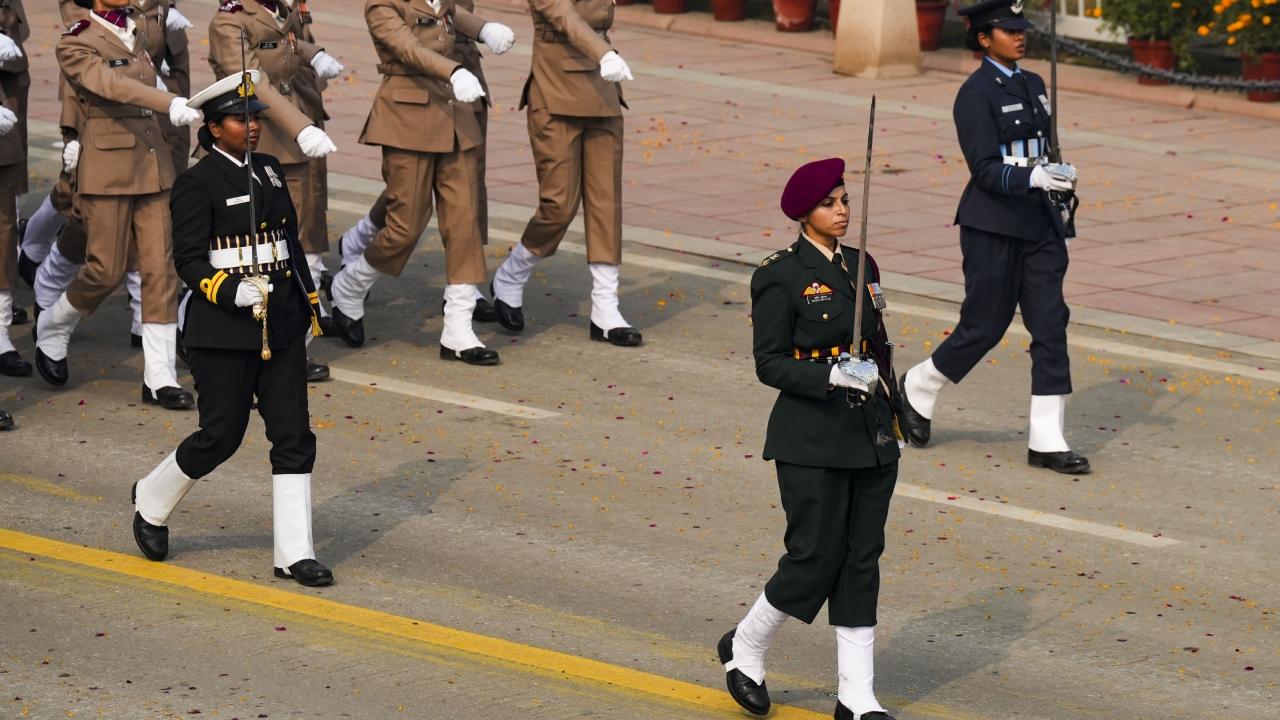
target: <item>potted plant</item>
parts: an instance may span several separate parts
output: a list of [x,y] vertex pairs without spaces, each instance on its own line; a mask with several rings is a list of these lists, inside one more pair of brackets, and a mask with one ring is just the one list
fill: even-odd
[[653,0],[653,8],[655,13],[662,14],[681,14],[687,12],[686,0]]
[[[1181,54],[1183,62],[1190,62],[1185,43],[1191,28],[1196,26],[1190,20],[1198,0],[1122,0],[1094,8],[1092,15],[1100,18],[1104,27],[1127,38],[1134,59],[1137,63],[1164,70],[1174,70]],[[1137,82],[1148,85],[1164,85],[1168,81],[1141,74]]]
[[[1221,0],[1214,10],[1222,9],[1211,20],[1198,28],[1198,34],[1206,36],[1216,29],[1226,38],[1226,45],[1240,52],[1243,79],[1280,81],[1280,0],[1261,0],[1255,5],[1252,1],[1230,0]],[[1280,102],[1280,91],[1251,91],[1246,95],[1251,102]]]
[[937,51],[941,45],[943,24],[950,2],[949,0],[916,0],[915,4],[920,47],[921,51]]
[[740,21],[745,19],[746,15],[746,0],[711,0],[711,5],[714,19],[718,21]]
[[775,26],[778,31],[787,32],[807,32],[813,29],[817,0],[773,0],[773,6],[775,14]]

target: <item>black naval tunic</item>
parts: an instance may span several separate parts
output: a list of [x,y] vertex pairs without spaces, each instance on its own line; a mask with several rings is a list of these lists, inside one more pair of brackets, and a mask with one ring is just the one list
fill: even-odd
[[958,139],[972,176],[959,201],[955,222],[959,226],[966,291],[958,326],[931,356],[937,369],[956,384],[1001,340],[1020,305],[1024,322],[1031,335],[1032,395],[1065,395],[1071,392],[1066,330],[1069,314],[1062,288],[1068,264],[1063,218],[1044,192],[1030,186],[1030,177],[1037,160],[1048,154],[1051,110],[1044,81],[1036,74],[1021,69],[1008,77],[991,59],[985,59],[958,91],[953,110]]
[[[856,297],[848,274],[802,236],[795,244],[767,258],[753,275],[751,284],[754,356],[760,381],[780,391],[768,423],[764,457],[775,462],[787,524],[784,555],[764,591],[770,604],[791,616],[811,624],[825,601],[832,625],[851,627],[875,626],[879,581],[878,560],[884,548],[884,527],[896,479],[899,458],[896,383],[892,371],[891,344],[869,288],[863,311],[863,341],[881,368],[880,390],[865,404],[851,407],[848,389],[828,387],[832,361],[851,347]],[[857,249],[840,246],[849,273],[856,275]],[[878,291],[879,274],[869,255],[866,280]]]
[[270,454],[273,475],[310,473],[315,459],[315,437],[310,429],[307,397],[305,332],[317,332],[317,297],[310,273],[297,271],[305,266],[303,251],[297,239],[297,217],[279,162],[270,155],[254,154],[254,205],[259,223],[257,243],[286,242],[289,257],[282,260],[260,254],[263,271],[272,278],[268,304],[268,336],[273,358],[261,361],[262,325],[252,317],[252,309],[235,306],[237,288],[248,267],[215,268],[210,252],[243,246],[244,265],[249,265],[247,172],[215,149],[176,179],[171,196],[176,271],[189,288],[182,317],[183,335],[198,396],[200,429],[185,439],[177,450],[177,464],[188,477],[201,478],[233,455],[240,446],[255,399],[272,447]]

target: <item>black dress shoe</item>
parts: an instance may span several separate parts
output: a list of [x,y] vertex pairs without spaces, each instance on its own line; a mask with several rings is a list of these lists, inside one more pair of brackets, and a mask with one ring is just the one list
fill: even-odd
[[1041,467],[1050,469],[1063,474],[1082,474],[1089,473],[1091,469],[1088,459],[1072,451],[1052,452],[1040,452],[1028,449],[1028,464],[1033,467]]
[[174,410],[186,410],[192,408],[195,403],[192,394],[179,387],[164,387],[152,392],[150,388],[143,383],[141,396],[144,404],[159,405],[165,409]]
[[39,265],[23,253],[20,252],[18,259],[18,273],[20,278],[27,284],[29,288],[34,288],[34,284]]
[[[162,561],[167,557],[168,549],[168,528],[164,526],[157,526],[149,523],[135,510],[132,523],[134,538],[140,550],[147,559],[154,561]],[[131,491],[131,503],[136,505],[136,489],[137,483],[135,482]]]
[[327,269],[322,271],[319,279],[320,285],[320,289],[326,293],[326,295],[331,295],[331,287],[333,279],[333,275]]
[[500,364],[500,358],[497,351],[486,347],[475,347],[460,351],[453,350],[441,345],[440,353],[441,358],[447,360],[459,360],[467,364],[483,366],[491,366]]
[[590,323],[590,339],[597,341],[608,342],[616,346],[625,347],[631,347],[640,346],[643,342],[641,333],[632,327],[627,326],[611,329],[607,333],[593,323]]
[[47,357],[39,347],[37,347],[35,365],[36,369],[44,380],[55,386],[63,386],[68,382],[69,374],[67,359],[53,360]]
[[[757,684],[738,669],[733,669],[726,672],[726,681],[729,693],[736,702],[750,713],[761,716],[765,715],[770,711],[771,703],[765,683]],[[732,643],[737,628],[726,633],[720,640],[717,647],[718,658],[723,666],[733,659]]]
[[350,347],[361,347],[365,341],[365,335],[362,318],[354,321],[347,316],[335,305],[332,309],[332,321],[338,336]]
[[332,315],[320,315],[317,321],[320,328],[322,337],[337,337],[337,331],[333,321]]
[[314,559],[304,559],[286,568],[274,568],[274,576],[281,579],[293,579],[305,586],[315,587],[333,585],[334,578],[330,570]]
[[12,415],[6,411],[0,409],[0,431],[9,431],[14,429],[15,425]]
[[135,349],[142,348],[143,344],[142,336],[140,334],[130,333],[130,346]]
[[330,369],[328,365],[322,362],[314,361],[308,358],[306,365],[306,382],[321,382],[330,379]]
[[498,318],[496,310],[491,302],[484,298],[477,298],[476,305],[473,311],[472,318],[474,322],[488,323],[497,322]]
[[12,311],[11,325],[20,325],[28,323],[30,320],[27,312],[25,308],[15,306]]
[[0,374],[17,377],[32,375],[33,368],[31,363],[22,358],[16,350],[0,354]]
[[899,380],[899,389],[903,402],[903,413],[901,429],[912,446],[919,447],[924,447],[929,443],[931,432],[931,421],[918,413],[912,406],[908,398],[905,388],[905,381],[906,373]]
[[[833,716],[834,720],[855,720],[854,713],[838,701]],[[887,713],[882,711],[874,711],[867,713],[862,713],[858,720],[896,720]]]
[[492,282],[490,288],[490,295],[495,296],[492,303],[496,319],[503,329],[513,333],[519,333],[526,327],[522,307],[512,307],[494,295]]

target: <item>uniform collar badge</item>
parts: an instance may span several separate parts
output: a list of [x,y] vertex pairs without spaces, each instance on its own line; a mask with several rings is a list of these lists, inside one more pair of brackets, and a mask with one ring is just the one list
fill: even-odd
[[271,183],[277,188],[283,187],[282,183],[275,171],[273,167],[267,165],[264,169]]

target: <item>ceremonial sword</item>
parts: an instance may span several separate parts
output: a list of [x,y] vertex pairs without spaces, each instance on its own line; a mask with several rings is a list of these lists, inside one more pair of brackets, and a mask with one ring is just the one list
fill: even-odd
[[864,170],[858,261],[855,287],[855,311],[851,357],[840,362],[841,371],[861,381],[869,389],[865,392],[851,389],[847,393],[850,406],[855,407],[864,403],[875,391],[876,383],[880,381],[877,363],[863,351],[862,334],[863,311],[867,290],[865,286],[869,203],[871,179],[876,99],[873,94],[870,107],[867,146]]
[[242,26],[240,30],[242,69],[242,103],[245,140],[244,161],[247,173],[249,196],[248,208],[250,220],[250,231],[249,240],[251,247],[252,274],[247,280],[258,286],[261,292],[262,301],[254,305],[252,312],[254,319],[262,323],[262,332],[260,358],[268,362],[272,356],[269,344],[268,323],[267,313],[270,288],[270,280],[261,274],[257,248],[257,238],[258,224],[255,199],[255,178],[252,163],[252,154],[250,131],[249,89],[252,85],[250,72],[247,66],[247,39],[245,31]]
[[[1050,164],[1059,166],[1063,163],[1059,144],[1058,119],[1059,110],[1057,94],[1058,83],[1057,79],[1058,59],[1058,36],[1056,30],[1057,0],[1050,0],[1050,32],[1051,36],[1050,77],[1050,142],[1048,155]],[[1050,191],[1049,198],[1062,214],[1065,238],[1069,240],[1075,237],[1074,217],[1080,201],[1074,192],[1075,174],[1073,169],[1068,178],[1072,183],[1074,189],[1065,192]]]

